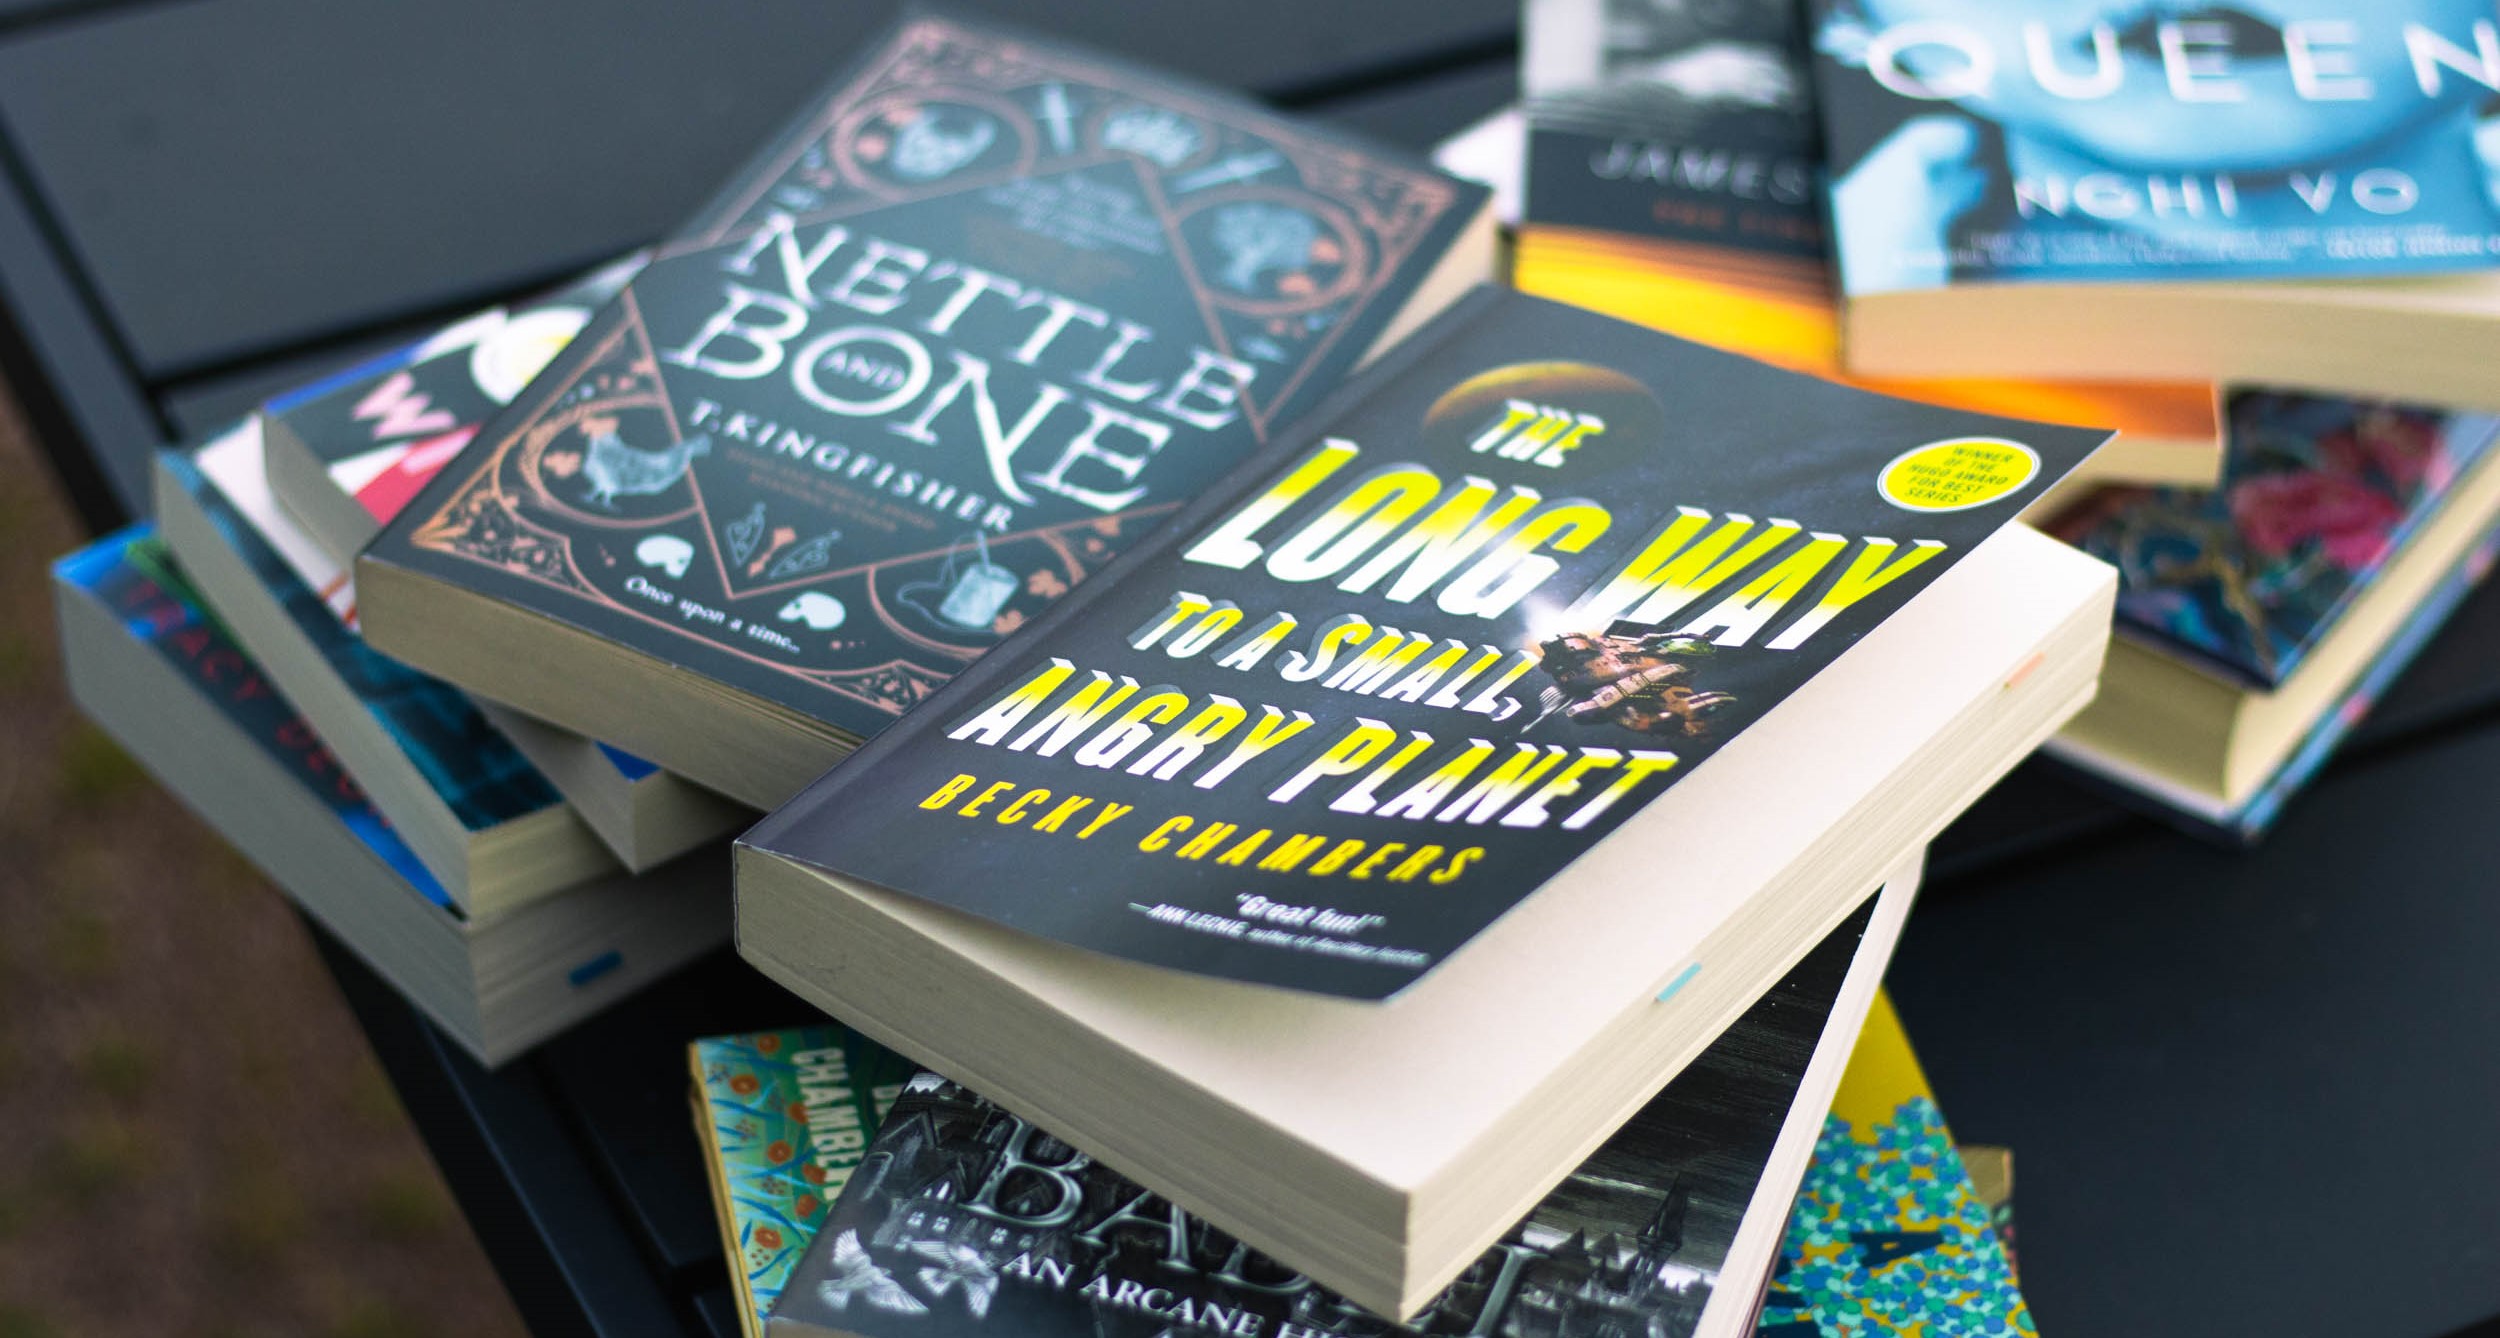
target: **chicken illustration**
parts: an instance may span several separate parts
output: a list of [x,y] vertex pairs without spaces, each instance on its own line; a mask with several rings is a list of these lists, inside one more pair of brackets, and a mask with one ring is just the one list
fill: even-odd
[[665,491],[683,477],[692,459],[708,455],[712,444],[707,434],[691,437],[655,452],[627,445],[618,434],[614,418],[585,421],[582,426],[589,441],[580,472],[590,485],[583,502],[610,511],[617,496],[650,496]]
[[766,529],[765,505],[761,501],[753,503],[745,517],[729,522],[723,529],[733,563],[744,563],[751,557],[762,540]]

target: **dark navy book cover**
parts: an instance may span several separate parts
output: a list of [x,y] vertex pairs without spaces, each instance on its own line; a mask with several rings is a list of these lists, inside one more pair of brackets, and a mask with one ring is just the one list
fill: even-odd
[[120,617],[129,635],[163,658],[298,782],[325,802],[333,814],[384,862],[430,902],[453,910],[449,897],[309,726],[214,620],[172,564],[170,553],[147,526],[124,530],[56,563],[56,576]]
[[1839,387],[1540,299],[1485,290],[1384,361],[1123,560],[747,835],[761,852],[982,915],[1027,932],[1156,965],[1340,995],[1384,997],[1409,984],[1760,720],[2100,446],[2107,434],[1975,415]]
[[1525,212],[1529,224],[1588,228],[1820,260],[1825,255],[1821,132],[1812,99],[1808,46],[1795,0],[1717,0],[1701,4],[1660,3],[1656,0],[1530,0],[1525,13],[1523,81],[1528,123]]
[[393,525],[368,553],[558,619],[865,737],[891,721],[1256,449],[1366,355],[1483,204],[1481,189],[1234,98],[1031,37],[926,15],[906,20],[767,149]]
[[867,1338],[971,1338],[990,1333],[1047,1338],[1389,1338],[1393,1335],[1536,1335],[1540,1338],[1688,1338],[1724,1282],[1746,1303],[1763,1279],[1721,1276],[1864,933],[1871,913],[1862,909],[1828,937],[1436,1299],[1402,1324],[1368,1313],[1268,1259],[968,1090],[924,1072],[894,1105],[778,1300],[769,1334],[841,1332]]

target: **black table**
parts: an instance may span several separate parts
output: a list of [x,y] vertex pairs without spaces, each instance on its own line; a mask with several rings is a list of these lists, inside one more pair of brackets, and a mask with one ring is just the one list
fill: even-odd
[[[2164,832],[2029,764],[1947,835],[1890,981],[1958,1134],[2018,1148],[2026,1291],[2051,1335],[2384,1334],[2432,1338],[2500,1315],[2500,896],[2500,588],[2473,600],[2264,851],[2227,855]],[[140,509],[147,450],[474,307],[538,287],[663,231],[892,9],[889,3],[448,0],[422,9],[291,0],[0,0],[0,363],[88,524],[106,529]],[[323,941],[333,971],[523,1314],[541,1334],[735,1334],[730,1291],[686,1113],[682,1045],[698,1034],[788,1024],[809,1010],[720,953],[494,1075],[477,1070],[345,952]],[[1513,0],[1066,0],[1019,16],[1419,147],[1511,99],[1516,48]]]

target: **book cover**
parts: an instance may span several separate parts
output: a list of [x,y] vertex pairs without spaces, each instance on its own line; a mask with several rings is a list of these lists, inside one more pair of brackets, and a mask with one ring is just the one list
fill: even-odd
[[872,735],[1259,446],[1370,351],[1482,205],[1482,190],[1228,95],[989,25],[925,16],[904,21],[723,192],[379,540],[367,558],[421,570],[635,648],[860,736]]
[[2046,753],[2073,767],[2075,775],[2113,797],[2194,836],[2234,847],[2247,847],[2263,839],[2293,799],[2310,784],[2447,623],[2460,605],[2487,579],[2500,554],[2500,529],[2487,534],[2429,591],[2342,696],[2321,715],[2284,762],[2239,804],[2185,787],[2159,773],[2063,738],[2050,741]]
[[1089,586],[751,832],[745,843],[766,853],[987,917],[1022,931],[1155,965],[1345,996],[1383,998],[1411,983],[1811,679],[2098,446],[2105,434],[1958,413],[1827,384],[1539,299],[1487,291],[1417,338]]
[[329,809],[363,844],[428,901],[458,914],[448,894],[389,825],[319,737],[218,624],[183,579],[151,527],[137,525],[56,562],[55,577],[117,613],[132,637],[150,647]]
[[321,463],[336,489],[357,502],[377,525],[387,523],[460,451],[487,420],[513,399],[618,291],[642,262],[638,255],[601,269],[533,304],[481,311],[404,348],[270,400],[262,409],[273,441],[282,436]]
[[[191,453],[168,451],[161,458],[166,470],[192,498],[336,676],[414,764],[466,831],[482,831],[562,803],[553,789],[457,690],[367,647],[331,601],[353,598],[346,585],[318,591],[298,576],[294,565],[276,550],[253,515],[283,522],[267,489],[256,418]],[[313,561],[310,541],[294,536],[308,551],[298,557]],[[272,523],[271,532],[291,528]]]
[[2438,509],[2449,487],[2478,463],[2500,435],[2500,419],[2477,414],[2268,392],[2235,395],[2231,406],[2232,452],[2219,490],[2111,488],[2056,521],[2058,536],[2115,565],[2121,573],[2118,630],[2261,692],[2284,683],[2395,553]]
[[1793,1213],[1756,1338],[1828,1338],[1832,1335],[1963,1335],[2026,1338],[2037,1333],[1989,1206],[1976,1191],[1888,998],[1879,994],[1851,1060]]
[[1522,81],[1528,119],[1525,215],[1533,221],[1820,259],[1824,253],[1821,132],[1813,111],[1806,45],[1792,0],[1724,0],[1709,4],[1659,4],[1652,0],[1527,0]]
[[[469,441],[483,422],[527,383],[585,325],[596,306],[611,298],[643,262],[639,254],[597,271],[544,300],[509,313],[500,308],[481,312],[395,353],[270,401],[262,411],[263,452],[277,449],[276,433],[325,463],[328,478],[380,525],[389,522]],[[272,498],[271,506],[245,514],[279,555],[352,631],[358,627],[352,570]],[[659,767],[603,742],[598,751],[628,784],[658,775]]]
[[2477,0],[2403,0],[2292,5],[2273,0],[2218,6],[2103,0],[2045,8],[1971,0],[1810,0],[1816,78],[1831,149],[1831,203],[1845,289],[1852,296],[1974,283],[2386,277],[2487,268],[2500,261],[2500,206],[2481,144],[2500,75],[2500,38],[2490,6]]
[[868,1141],[915,1071],[910,1063],[839,1025],[829,1024],[695,1040],[689,1047],[699,1130],[731,1270],[751,1320],[746,1331],[758,1333],[803,1251],[867,1152]]
[[[773,1325],[891,1338],[998,1333],[1123,1338],[1201,1333],[1239,1338],[1319,1338],[1412,1333],[1685,1338],[1701,1320],[1870,918],[1863,909],[1830,936],[1438,1298],[1402,1325],[1371,1315],[1246,1247],[973,1093],[929,1073],[912,1080],[783,1294]],[[1760,1279],[1731,1279],[1749,1295]]]

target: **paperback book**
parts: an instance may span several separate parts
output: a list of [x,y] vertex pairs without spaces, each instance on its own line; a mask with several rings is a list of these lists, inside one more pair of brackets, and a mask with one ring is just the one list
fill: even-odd
[[2258,836],[2480,578],[2500,506],[2500,419],[2387,404],[2250,393],[2234,401],[2235,451],[2225,487],[2212,492],[2125,489],[2103,493],[2058,522],[2062,536],[2119,567],[2123,586],[2103,698],[2061,734],[2052,751],[2192,829],[2242,843]]
[[688,1046],[697,1127],[745,1334],[759,1335],[781,1290],[845,1186],[867,1156],[868,1143],[914,1073],[914,1065],[837,1024],[826,1024],[697,1040]]
[[1889,999],[1879,995],[1843,1077],[1786,1232],[1777,1273],[1765,1301],[1756,1338],[1821,1338],[1833,1334],[1937,1332],[2027,1338],[2036,1332],[1991,1204],[1982,1194],[1954,1143]]
[[431,671],[762,808],[780,803],[1250,455],[1343,376],[1490,273],[1494,236],[1480,188],[1222,93],[1009,30],[926,16],[907,19],[822,94],[700,213],[366,553],[359,577],[375,644]]
[[736,851],[741,955],[827,1012],[971,1085],[1237,1235],[1377,1310],[1410,1310],[1447,1282],[1930,836],[2088,699],[2107,638],[2108,568],[2007,521],[2099,443],[2101,433],[1988,418],[1829,385],[1550,302],[1487,290],[1399,347],[1252,462],[746,836]]
[[[747,851],[956,908],[1099,953],[1257,983],[1369,998],[1394,995],[1729,745],[1967,555],[2101,442],[2105,434],[1960,414],[1834,387],[1532,298],[1486,293],[1455,311],[1406,358],[1198,501],[1116,574],[1063,604],[747,837]],[[1282,908],[1324,894],[1323,914]]]
[[[354,594],[342,581],[319,591],[296,574],[298,565],[317,568],[325,559],[277,509],[262,468],[261,420],[255,415],[193,451],[160,451],[156,472],[156,504],[165,539],[222,620],[322,733],[457,904],[472,915],[492,915],[616,869],[616,861],[545,780],[460,692],[371,649],[346,622]],[[281,542],[297,549],[293,563],[279,551]]]
[[1795,370],[1887,393],[1977,411],[2116,429],[2119,437],[2069,479],[2067,494],[2098,479],[2196,485],[2215,480],[2224,454],[2218,395],[2211,384],[1988,380],[1970,377],[1854,379],[1845,371],[1823,214],[1823,141],[1810,74],[1811,52],[1801,13],[1791,0],[1748,0],[1712,6],[1660,7],[1641,0],[1533,0],[1526,12],[1526,222],[1517,241],[1515,275],[1519,287]]
[[1658,5],[1645,0],[1527,0],[1523,17],[1522,89],[1528,118],[1525,209],[1535,223],[1742,248],[1819,261],[1825,253],[1821,141],[1795,8],[1782,0],[1748,0],[1708,5]]
[[1853,369],[1870,374],[2194,378],[2500,409],[2488,368],[2500,340],[2500,198],[2485,150],[2500,61],[2492,11],[2475,0],[2201,7],[2099,1],[2045,11],[1973,0],[1809,0],[1817,88],[1832,159],[1831,201]]
[[638,254],[601,269],[535,303],[480,311],[403,348],[273,399],[263,406],[266,467],[272,493],[341,568],[463,448],[487,420],[512,400],[618,291],[643,262]]
[[[351,566],[358,551],[473,437],[479,426],[549,360],[642,263],[639,255],[601,270],[544,301],[511,313],[496,308],[465,319],[406,349],[269,403],[261,414],[262,462],[272,506],[257,506],[248,516],[274,548],[353,631],[360,626]],[[626,868],[638,872],[710,843],[753,821],[752,811],[663,771],[639,757],[490,703],[476,704],[488,721],[553,787]]]
[[916,1338],[997,1333],[1153,1338],[1157,1335],[1534,1333],[1573,1338],[1630,1332],[1668,1338],[1746,1334],[1799,1178],[1899,923],[1869,902],[1813,951],[1685,1072],[1639,1111],[1451,1286],[1402,1323],[1369,1312],[1217,1230],[1026,1121],[932,1073],[915,1078],[871,1144],[775,1308],[768,1334]]
[[487,921],[467,918],[310,726],[209,613],[152,533],[143,526],[121,532],[55,564],[54,577],[69,683],[81,709],[252,862],[480,1062],[494,1066],[718,943],[728,934],[728,903],[717,863],[681,863],[642,878],[592,881]]

